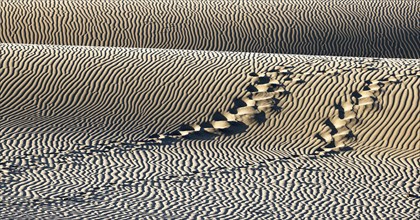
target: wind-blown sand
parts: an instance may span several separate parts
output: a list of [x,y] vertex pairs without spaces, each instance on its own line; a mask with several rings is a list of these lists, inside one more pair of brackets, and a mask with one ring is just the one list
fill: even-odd
[[112,0],[0,0],[0,219],[418,219],[420,203],[420,56],[419,1],[401,0],[396,1],[336,0],[329,1],[289,0],[242,1],[238,0]]
[[322,219],[326,218],[343,219],[366,218],[413,219],[419,216],[419,197],[420,133],[419,114],[420,63],[418,59],[386,59],[314,56],[231,52],[213,52],[186,50],[8,44],[0,44],[0,51],[1,155],[0,215],[5,219],[28,218],[189,219]]
[[0,0],[0,42],[7,43],[44,44],[131,47],[251,52],[369,57],[406,58],[420,58],[420,43],[419,14],[420,1],[412,0],[379,0],[375,1],[361,0],[232,0],[74,0]]

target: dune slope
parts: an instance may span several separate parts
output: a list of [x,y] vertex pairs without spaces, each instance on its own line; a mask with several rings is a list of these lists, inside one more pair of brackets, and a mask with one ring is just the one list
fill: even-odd
[[411,219],[419,215],[419,198],[420,126],[418,122],[419,108],[420,60],[313,56],[252,53],[72,46],[0,44],[0,101],[1,157],[0,214],[6,218],[129,218],[185,219],[189,218],[264,219],[329,218],[351,219],[355,216],[371,218]]

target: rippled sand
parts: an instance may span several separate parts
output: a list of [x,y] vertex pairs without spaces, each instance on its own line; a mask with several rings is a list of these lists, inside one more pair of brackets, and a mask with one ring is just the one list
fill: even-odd
[[420,88],[419,31],[416,26],[418,2],[414,1],[291,1],[192,1],[159,1],[125,0],[112,1],[56,0],[0,1],[0,219],[385,219],[414,219],[419,217],[420,193],[420,129],[419,116]]

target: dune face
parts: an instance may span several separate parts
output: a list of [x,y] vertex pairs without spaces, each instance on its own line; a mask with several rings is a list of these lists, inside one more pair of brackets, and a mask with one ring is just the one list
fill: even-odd
[[372,218],[411,219],[417,215],[419,202],[418,169],[420,159],[419,132],[420,60],[337,57],[150,49],[70,46],[2,44],[0,48],[1,74],[0,88],[1,118],[1,216],[7,219],[30,218],[159,219],[192,219],[205,217],[213,219],[271,219]]
[[396,1],[338,0],[327,1],[223,0],[115,0],[111,1],[97,0],[0,0],[0,219],[336,219],[418,219],[420,203],[420,56],[419,1],[401,0]]
[[293,54],[402,58],[420,58],[420,31],[418,27],[420,2],[413,0],[381,1],[353,0],[312,1],[306,0],[288,0],[284,1],[270,0],[259,1],[225,0],[160,0],[156,1],[142,0],[89,1],[85,0],[19,0],[15,1],[0,0],[0,42],[9,43],[73,45],[181,49]]

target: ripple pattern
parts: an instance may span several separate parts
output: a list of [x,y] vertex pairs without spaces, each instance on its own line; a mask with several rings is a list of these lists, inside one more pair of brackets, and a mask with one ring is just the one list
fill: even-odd
[[0,42],[7,43],[71,45],[155,48],[225,51],[317,55],[401,58],[420,58],[420,31],[418,27],[420,2],[413,0],[381,1],[353,0],[310,0],[266,0],[262,1],[222,0],[115,0],[111,1],[91,0],[0,0]]

